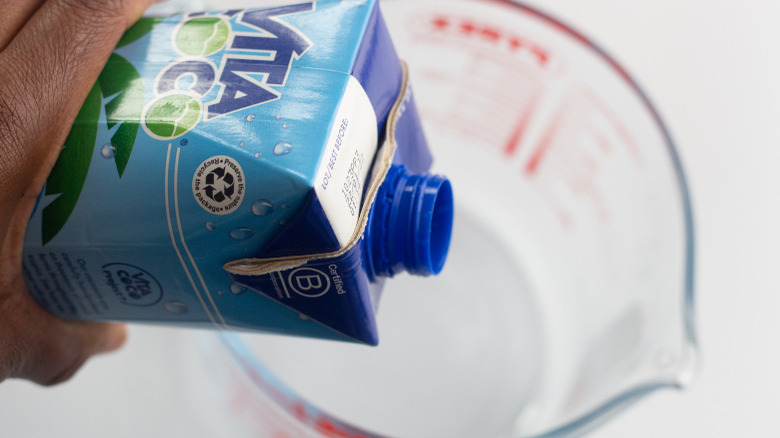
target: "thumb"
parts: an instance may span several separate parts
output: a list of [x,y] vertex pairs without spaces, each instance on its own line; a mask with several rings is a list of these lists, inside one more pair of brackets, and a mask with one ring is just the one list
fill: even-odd
[[0,380],[10,377],[27,379],[43,385],[52,385],[68,380],[93,355],[119,349],[126,339],[125,325],[105,323],[65,321],[59,319],[42,309],[24,289],[23,293],[3,293],[0,297]]

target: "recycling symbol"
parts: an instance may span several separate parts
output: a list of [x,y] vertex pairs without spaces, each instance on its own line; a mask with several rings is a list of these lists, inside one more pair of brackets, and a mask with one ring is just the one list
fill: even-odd
[[203,189],[207,197],[218,203],[222,203],[227,199],[231,199],[235,192],[235,180],[233,175],[223,167],[217,167],[209,172],[206,176],[205,181],[205,186]]
[[193,175],[192,188],[195,201],[207,212],[218,215],[226,215],[238,209],[246,195],[246,183],[243,170],[238,162],[229,156],[221,155],[208,158],[199,165]]

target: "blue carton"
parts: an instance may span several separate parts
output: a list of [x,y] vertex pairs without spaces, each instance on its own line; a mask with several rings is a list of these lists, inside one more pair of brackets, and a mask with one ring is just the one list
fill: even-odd
[[398,60],[376,2],[327,0],[269,8],[200,13],[164,18],[144,18],[124,35],[83,105],[30,219],[22,263],[29,290],[43,307],[63,318],[149,322],[261,331],[374,344],[378,343],[375,316],[384,279],[402,271],[423,275],[438,274],[446,258],[452,223],[452,191],[445,177],[426,174],[431,162],[403,64]]

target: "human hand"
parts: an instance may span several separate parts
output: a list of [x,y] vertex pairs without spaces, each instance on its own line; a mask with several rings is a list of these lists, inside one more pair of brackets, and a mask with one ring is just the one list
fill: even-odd
[[124,326],[117,324],[63,321],[43,310],[28,293],[22,273],[22,253],[25,230],[38,194],[54,164],[78,111],[123,32],[140,17],[153,0],[0,0],[0,9],[3,20],[0,24],[0,381],[10,377],[25,378],[47,386],[68,380],[91,355],[117,349],[123,344],[126,334]]

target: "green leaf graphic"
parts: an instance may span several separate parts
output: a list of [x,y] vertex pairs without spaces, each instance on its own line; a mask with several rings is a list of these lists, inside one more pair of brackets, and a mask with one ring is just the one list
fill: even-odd
[[100,90],[97,83],[89,93],[83,106],[78,114],[68,137],[56,163],[48,178],[45,191],[45,195],[60,195],[42,210],[42,236],[43,244],[47,243],[59,232],[66,222],[74,209],[84,185],[91,160],[97,134],[97,125],[100,113],[101,99]]
[[[144,87],[138,71],[124,58],[116,54],[112,54],[100,76],[97,84],[92,88],[75,120],[64,146],[47,180],[45,191],[45,195],[58,195],[55,200],[45,207],[42,213],[42,240],[44,245],[56,236],[66,223],[74,209],[84,186],[94,150],[100,116],[100,109],[103,96],[116,96],[105,104],[107,124],[109,129],[119,125],[111,140],[114,147],[114,158],[120,179],[126,167],[137,135],[144,104]],[[164,18],[143,18],[128,30],[119,41],[117,48],[122,47],[136,41],[151,31]]]
[[120,48],[138,40],[148,33],[158,24],[164,20],[164,17],[145,17],[136,22],[132,27],[128,29],[117,44],[116,48]]
[[110,140],[114,149],[114,157],[118,173],[121,178],[129,160],[139,127],[144,105],[144,91],[143,82],[138,72],[129,61],[116,54],[112,54],[99,78],[99,82],[103,96],[116,96],[105,105],[107,126],[111,130],[116,124],[121,124]]

